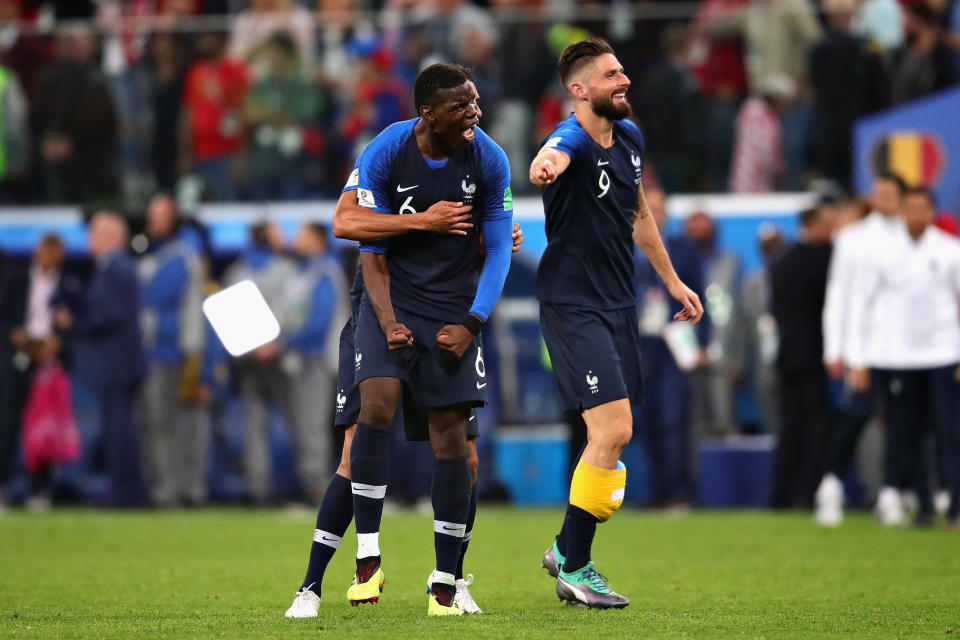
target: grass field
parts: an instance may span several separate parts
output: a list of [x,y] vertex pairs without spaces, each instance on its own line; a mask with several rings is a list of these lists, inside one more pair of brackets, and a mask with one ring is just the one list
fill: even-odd
[[313,515],[305,512],[221,510],[161,513],[113,513],[65,511],[43,515],[9,512],[0,517],[0,638],[76,637],[369,638],[450,638],[663,637],[813,637],[831,635],[890,637],[960,634],[960,536],[941,530],[882,530],[867,515],[852,515],[840,530],[816,530],[806,514],[698,513],[681,516],[657,515],[625,510],[602,527],[593,557],[614,588],[632,599],[624,611],[593,611],[561,606],[539,561],[560,519],[560,511],[481,508],[466,565],[477,576],[472,592],[487,614],[457,619],[427,619],[424,581],[432,566],[432,524],[426,516],[407,514],[386,516],[382,543],[387,584],[381,604],[351,609],[344,597],[351,576],[355,543],[350,533],[328,571],[319,619],[286,620],[282,616],[302,578],[313,527]]

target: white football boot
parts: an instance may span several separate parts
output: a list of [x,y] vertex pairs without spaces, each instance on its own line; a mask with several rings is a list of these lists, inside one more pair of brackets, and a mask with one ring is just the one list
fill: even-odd
[[473,574],[468,574],[465,579],[457,579],[455,584],[456,590],[454,601],[455,605],[467,614],[483,614],[482,610],[477,604],[473,598],[469,590],[469,586],[473,584],[474,578]]
[[310,618],[317,617],[320,603],[320,597],[315,594],[311,589],[307,588],[298,592],[292,604],[285,614],[285,618]]
[[890,527],[901,526],[906,522],[906,518],[900,493],[898,490],[892,487],[882,487],[878,494],[875,510],[876,517],[883,526]]
[[839,526],[843,520],[843,512],[844,490],[842,484],[835,474],[825,474],[815,494],[815,506],[814,519],[818,525],[831,528]]

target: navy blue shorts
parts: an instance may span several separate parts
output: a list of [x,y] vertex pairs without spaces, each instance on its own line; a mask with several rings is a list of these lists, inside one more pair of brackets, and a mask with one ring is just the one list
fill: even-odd
[[[359,385],[356,381],[356,370],[354,336],[356,328],[356,315],[359,309],[359,302],[351,298],[351,316],[344,325],[340,337],[335,426],[339,428],[346,429],[358,422],[360,410],[360,398]],[[394,418],[394,427],[401,420],[403,424],[407,441],[429,441],[428,412],[420,407],[410,394],[407,385],[404,385],[404,392],[400,408]],[[468,426],[468,439],[476,439],[479,434],[478,425],[474,411]]]
[[371,377],[389,377],[401,380],[416,404],[426,409],[464,404],[476,407],[485,405],[487,381],[480,337],[475,337],[461,358],[455,359],[440,351],[436,344],[436,333],[448,323],[422,317],[400,309],[395,310],[396,319],[413,332],[414,346],[399,352],[391,352],[376,316],[368,300],[361,303],[357,318],[354,361],[357,384]]
[[640,336],[635,307],[606,311],[577,305],[540,302],[541,330],[557,381],[561,401],[565,410],[581,411],[620,399],[629,398],[632,404],[642,404],[643,386],[640,365]]

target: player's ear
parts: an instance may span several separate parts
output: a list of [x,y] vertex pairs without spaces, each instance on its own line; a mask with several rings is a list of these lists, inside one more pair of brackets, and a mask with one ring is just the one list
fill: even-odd
[[436,118],[434,112],[430,106],[425,105],[420,107],[420,117],[425,121],[429,123],[433,123]]
[[583,83],[578,81],[574,81],[569,85],[569,89],[573,96],[577,99],[583,100],[587,98],[586,89]]

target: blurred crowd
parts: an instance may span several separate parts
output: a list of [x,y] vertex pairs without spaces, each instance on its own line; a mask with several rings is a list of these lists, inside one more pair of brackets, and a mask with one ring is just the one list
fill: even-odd
[[567,43],[594,33],[610,39],[633,82],[630,97],[647,140],[649,166],[667,192],[801,190],[819,176],[848,188],[851,177],[851,129],[857,118],[955,85],[960,67],[960,4],[955,0],[707,0],[695,4],[636,2],[575,3],[567,0],[11,0],[0,0],[0,203],[79,203],[140,208],[158,188],[209,201],[302,199],[336,194],[359,149],[387,124],[413,115],[408,87],[420,67],[438,59],[470,65],[484,106],[484,126],[507,151],[516,175],[522,175],[538,143],[569,108],[555,78],[555,58]]
[[0,499],[22,458],[31,478],[28,503],[42,509],[52,498],[57,467],[78,458],[76,427],[69,397],[54,385],[69,373],[94,395],[98,419],[93,445],[109,487],[102,498],[108,505],[198,505],[207,502],[213,422],[222,415],[229,398],[238,397],[242,407],[243,437],[242,468],[248,501],[264,505],[273,499],[269,426],[271,409],[278,409],[294,443],[299,487],[305,500],[319,502],[331,473],[334,435],[332,425],[339,333],[348,314],[348,282],[339,255],[329,250],[328,230],[320,223],[306,223],[289,239],[271,222],[258,222],[250,228],[248,246],[219,278],[226,285],[249,279],[256,283],[282,326],[281,337],[244,357],[230,358],[201,313],[202,300],[221,286],[211,276],[201,227],[181,221],[175,199],[161,192],[149,201],[143,232],[131,238],[124,216],[101,210],[88,222],[89,249],[94,265],[84,285],[64,264],[64,246],[56,235],[45,236],[24,269],[8,268],[0,291]]

